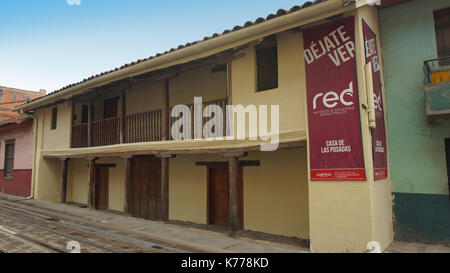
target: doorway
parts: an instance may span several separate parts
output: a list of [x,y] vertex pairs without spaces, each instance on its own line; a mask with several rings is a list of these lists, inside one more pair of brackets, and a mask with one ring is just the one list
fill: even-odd
[[[230,224],[229,181],[229,176],[228,165],[219,165],[215,166],[208,166],[208,224],[228,226]],[[241,229],[243,226],[243,179],[242,173],[243,169],[240,165],[240,172],[237,187],[238,207]]]
[[161,159],[154,157],[138,157],[132,159],[131,170],[130,193],[130,212],[133,217],[141,218],[151,220],[161,220]]
[[117,97],[113,97],[115,98],[108,99],[104,101],[104,109],[103,118],[106,119],[113,118],[118,116],[118,102],[119,98]]
[[100,210],[105,210],[109,209],[109,168],[99,167],[97,167],[95,171],[95,190],[94,205],[95,209]]

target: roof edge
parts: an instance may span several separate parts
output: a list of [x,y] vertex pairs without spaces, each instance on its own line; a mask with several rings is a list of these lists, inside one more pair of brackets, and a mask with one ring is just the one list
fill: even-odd
[[229,33],[209,40],[199,42],[191,46],[166,54],[154,58],[98,77],[72,86],[64,90],[50,94],[35,101],[16,107],[13,111],[26,111],[35,109],[45,104],[50,103],[62,97],[79,92],[80,93],[87,90],[130,77],[155,70],[162,66],[216,49],[234,43],[259,35],[302,21],[316,17],[329,12],[347,7],[359,0],[328,0],[309,7],[268,21],[235,31]]

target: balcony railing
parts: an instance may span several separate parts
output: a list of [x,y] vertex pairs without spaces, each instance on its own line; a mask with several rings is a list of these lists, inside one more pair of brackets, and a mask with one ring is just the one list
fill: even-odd
[[428,83],[436,83],[441,82],[450,81],[450,56],[446,57],[444,57],[436,59],[428,60],[424,62],[425,82]]
[[[92,122],[92,146],[104,146],[120,144],[122,139],[124,143],[133,143],[162,141],[162,109],[150,111],[128,115],[123,118],[123,139],[121,136],[121,128],[122,118],[118,117],[100,120]],[[72,148],[80,148],[89,147],[89,134],[88,123],[72,126]],[[223,130],[224,134],[226,133],[225,108],[229,99],[219,99],[202,103],[203,110],[209,105],[219,105],[224,111]],[[171,127],[179,118],[172,118],[170,115],[172,109],[170,107],[169,112],[169,140],[172,140],[171,131]],[[194,138],[193,118],[194,112],[194,104],[187,105],[191,110],[191,138]],[[203,118],[202,129],[208,120],[208,118]]]
[[162,110],[157,110],[129,115],[125,117],[125,143],[134,143],[145,142],[160,141],[162,137]]
[[113,118],[105,119],[92,122],[92,146],[96,147],[97,146],[103,146],[119,144],[120,142],[120,117],[115,117]]
[[[222,124],[223,128],[223,133],[226,134],[226,123],[225,114],[226,106],[228,103],[228,99],[217,99],[219,100],[215,100],[204,102],[203,101],[202,108],[203,112],[207,106],[210,105],[217,105],[221,107],[224,115],[223,116],[223,120]],[[191,116],[191,135],[190,133],[191,139],[195,139],[194,128],[194,104],[188,104],[190,105],[185,105],[190,108]],[[169,129],[170,131],[172,127],[172,126],[179,118],[180,117],[170,117],[169,120]],[[209,118],[202,118],[201,131],[204,127]],[[169,131],[169,140],[173,140],[171,132]],[[172,109],[171,107],[169,110],[169,114],[171,113]],[[184,122],[188,122],[186,119]],[[202,132],[199,132],[202,136]],[[186,117],[182,117],[180,118],[185,118]]]
[[425,92],[426,110],[428,117],[437,116],[450,116],[450,56],[448,57],[440,58],[427,61],[424,62],[425,82],[424,88]]
[[82,123],[84,124],[76,125],[72,126],[72,148],[83,148],[88,147],[88,124],[86,123]]

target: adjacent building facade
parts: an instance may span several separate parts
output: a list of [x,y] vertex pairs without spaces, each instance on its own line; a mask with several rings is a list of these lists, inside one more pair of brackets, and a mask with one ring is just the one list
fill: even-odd
[[30,91],[14,88],[0,86],[0,192],[19,196],[28,197],[31,195],[32,166],[34,146],[33,123],[33,119],[27,117],[19,113],[11,111],[16,107],[38,97],[45,95],[46,91],[42,90],[39,92]]
[[[36,148],[33,160],[34,197],[41,200],[84,204],[93,209],[119,211],[137,217],[154,220],[175,220],[210,225],[228,225],[233,230],[243,229],[310,240],[311,250],[317,252],[364,252],[368,242],[377,241],[384,250],[393,240],[392,219],[392,186],[387,161],[388,146],[384,130],[384,112],[374,109],[370,91],[378,95],[380,105],[384,105],[381,48],[377,8],[364,1],[327,0],[311,3],[278,12],[212,36],[92,77],[19,107],[21,111],[33,116]],[[246,126],[240,127],[239,122],[229,123],[221,115],[208,113],[208,105],[250,107]],[[222,128],[231,138],[206,138],[187,122],[201,123],[203,130],[217,132]],[[330,122],[330,117],[343,124],[318,133],[322,121]],[[252,120],[260,120],[269,113],[269,126],[264,131],[260,124],[249,125]],[[173,128],[182,120],[183,139],[174,139]],[[374,140],[371,133],[376,123],[380,139]],[[207,113],[203,116],[187,115],[188,110]],[[277,149],[272,149],[268,142],[278,137]],[[237,140],[236,133],[244,127],[245,137]],[[279,120],[271,110],[273,105],[279,106]],[[184,105],[182,118],[178,118],[177,105]],[[329,83],[334,92],[316,83]],[[194,97],[201,97],[203,102],[196,106]],[[376,121],[369,119],[369,112],[376,113]],[[279,134],[269,131],[279,126]],[[209,127],[208,122],[214,119],[217,123]],[[261,110],[264,105],[269,106],[268,111]],[[324,161],[331,165],[320,166]]]
[[25,197],[29,197],[31,193],[32,161],[33,155],[33,143],[34,139],[32,130],[33,126],[33,119],[25,119],[23,120],[9,120],[3,121],[0,125],[0,178],[0,192]]
[[25,103],[31,100],[42,96],[46,94],[46,90],[42,89],[38,92],[20,89],[2,86],[0,86],[0,121],[3,121],[11,119],[20,119],[21,117],[20,113],[15,112],[11,111],[16,107]]
[[450,160],[450,8],[450,2],[445,0],[416,0],[412,1],[391,1],[403,3],[380,9],[380,29],[382,40],[384,69],[390,148],[390,158],[394,196],[395,238],[399,240],[439,243],[448,243],[450,238],[449,168]]

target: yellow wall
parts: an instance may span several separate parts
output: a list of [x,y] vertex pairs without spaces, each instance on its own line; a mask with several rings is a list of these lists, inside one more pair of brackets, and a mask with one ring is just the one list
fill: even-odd
[[126,109],[127,115],[139,113],[152,110],[157,110],[162,109],[162,98],[163,82],[159,81],[146,80],[135,85],[133,87],[126,91]]
[[194,104],[194,96],[202,97],[204,102],[218,99],[227,98],[227,79],[226,72],[221,71],[213,73],[211,71],[214,65],[183,71],[179,76],[170,80],[169,84],[170,94],[169,92],[170,102],[170,106],[181,104]]
[[58,109],[57,116],[57,128],[51,131],[52,110],[54,107],[45,108],[39,111],[39,118],[43,119],[44,138],[43,141],[43,149],[59,149],[70,148],[71,134],[71,125],[72,121],[71,116],[72,111],[71,108],[71,103],[64,103],[56,105]]
[[[256,152],[241,160],[261,160],[261,167],[244,167],[244,229],[280,235],[291,236],[309,239],[307,172],[306,159],[306,149],[291,149],[268,153]],[[185,155],[170,159],[169,214],[171,220],[178,220],[204,224],[207,224],[207,166],[195,166],[196,161],[227,161],[227,159],[216,156],[191,156]]]
[[[227,98],[226,79],[226,72],[211,73],[212,65],[203,67],[189,70],[181,72],[177,77],[169,80],[169,103],[170,107],[179,104],[193,104],[195,95],[203,98],[203,101],[207,101],[224,98]],[[162,109],[162,94],[164,86],[164,81],[147,80],[136,84],[126,92],[127,108],[127,115],[153,110],[157,110]]]
[[[69,162],[68,175],[67,198],[68,201],[88,205],[89,181],[89,170],[88,161],[84,159],[71,159]],[[96,164],[116,164],[116,168],[109,168],[109,204],[108,208],[111,210],[120,211],[124,212],[125,198],[125,160],[120,158],[103,158],[96,161]]]
[[68,128],[71,123],[70,115],[71,111],[67,104],[60,104],[58,107],[57,129],[51,130],[51,108],[38,109],[35,114],[37,118],[37,131],[36,135],[37,139],[36,146],[36,163],[34,172],[35,180],[34,195],[37,199],[42,200],[58,202],[60,198],[61,164],[61,160],[55,159],[43,159],[41,152],[46,149],[53,148],[68,148],[70,141],[70,134]]
[[[363,147],[367,178],[367,182],[345,182],[341,181],[331,182],[309,182],[311,245],[311,250],[315,252],[365,252],[367,244],[371,241],[379,241],[382,250],[386,249],[393,240],[392,223],[391,178],[381,181],[374,181],[373,173],[372,146],[370,131],[368,127],[368,112],[360,106]],[[376,7],[364,7],[351,14],[355,15],[356,54],[359,95],[361,103],[367,102],[364,73],[365,57],[361,20],[364,19],[380,38]],[[380,43],[377,48],[381,48]]]
[[112,168],[109,168],[109,209],[112,210],[119,211],[123,212],[125,203],[125,177],[126,173],[125,164],[125,160],[121,158],[115,158],[105,158],[97,160],[95,164],[116,164],[116,167]]
[[232,99],[233,105],[237,105],[241,104],[245,106],[251,104],[260,105],[280,105],[280,131],[292,129],[305,130],[305,100],[304,96],[306,88],[305,83],[305,79],[302,34],[297,32],[288,31],[277,34],[279,83],[278,88],[261,92],[256,92],[256,56],[255,47],[251,46],[241,52],[246,53],[245,57],[232,61]]
[[73,202],[81,204],[88,205],[89,181],[89,168],[88,164],[89,164],[88,160],[84,159],[69,159],[68,173],[67,196],[67,202]]
[[309,239],[309,216],[308,193],[307,156],[306,148],[296,149],[282,150],[275,152],[254,152],[242,160],[260,160],[261,167],[244,167],[244,226],[245,230],[259,231],[272,234],[291,236],[305,239]]
[[203,224],[207,224],[207,168],[204,166],[195,166],[195,162],[200,161],[222,161],[226,160],[217,156],[195,156],[181,155],[174,158],[170,159],[169,184],[169,218],[172,220],[177,220]]
[[367,243],[371,241],[371,216],[370,193],[368,182],[309,182],[309,196],[311,240],[311,250],[315,252],[364,252]]

